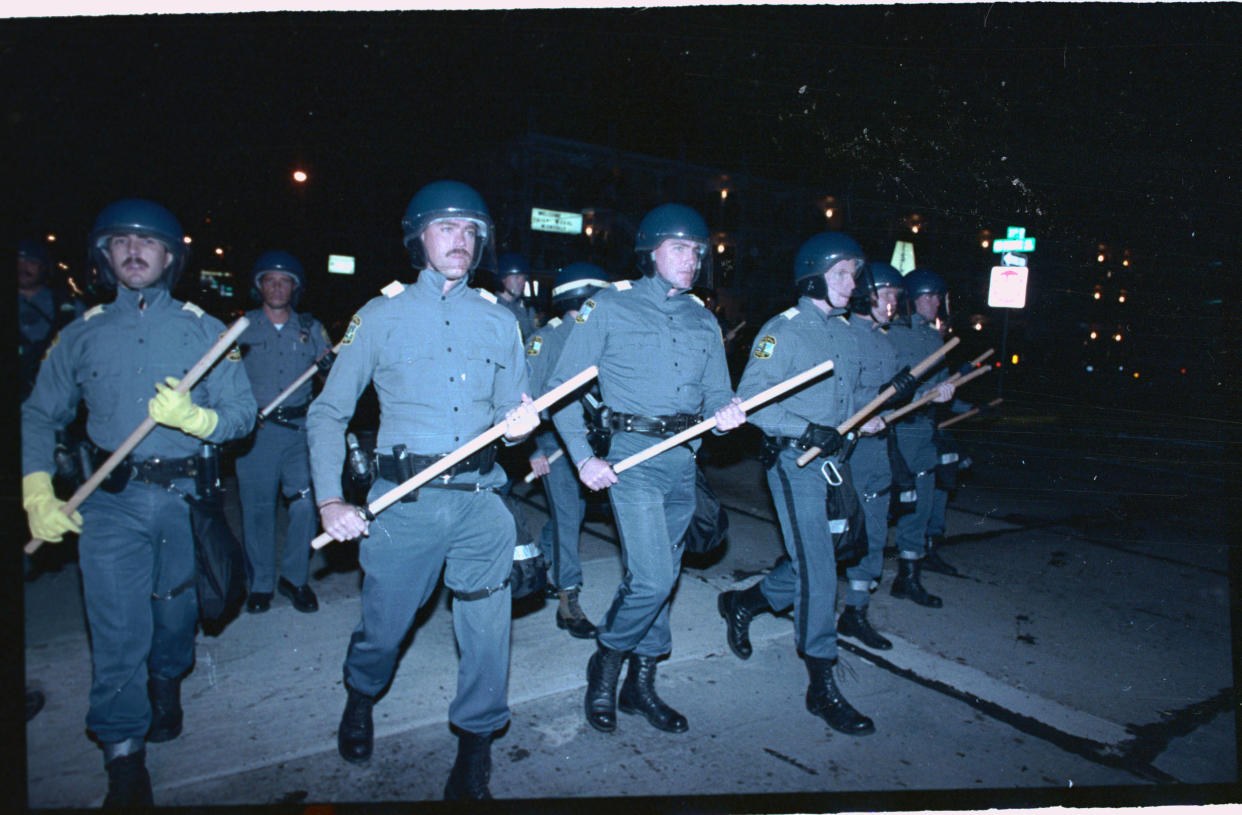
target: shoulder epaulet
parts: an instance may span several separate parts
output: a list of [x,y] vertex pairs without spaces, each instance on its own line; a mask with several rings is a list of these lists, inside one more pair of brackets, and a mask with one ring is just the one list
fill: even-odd
[[554,328],[558,327],[562,322],[561,317],[552,317],[547,323],[548,326]]
[[696,295],[692,293],[689,293],[688,297],[700,306],[706,307],[704,302]]
[[627,280],[615,281],[611,286],[612,289],[619,291],[626,291],[632,289],[632,281]]
[[382,288],[381,292],[385,297],[390,298],[394,297],[401,293],[406,287],[398,281],[394,280]]
[[494,304],[499,303],[495,294],[483,289],[476,289],[476,290],[482,298]]
[[792,319],[800,313],[799,309],[795,306],[787,309],[783,312],[781,316],[783,316],[787,319]]
[[190,312],[201,319],[206,313],[198,306],[190,302],[185,302],[182,307],[182,309]]
[[84,321],[88,320],[97,315],[103,313],[105,308],[103,304],[98,304],[85,312],[82,317]]

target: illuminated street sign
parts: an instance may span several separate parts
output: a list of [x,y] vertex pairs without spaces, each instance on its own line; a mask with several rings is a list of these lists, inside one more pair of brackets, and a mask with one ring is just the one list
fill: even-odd
[[328,272],[334,274],[352,275],[355,271],[355,258],[352,256],[336,255],[328,255]]
[[906,241],[897,241],[895,244],[890,264],[904,275],[915,268],[915,258],[913,244]]
[[988,305],[992,307],[1015,308],[1019,309],[1025,306],[1028,267],[999,266],[992,268],[988,299]]
[[581,213],[564,212],[537,208],[531,208],[531,230],[569,234],[578,234],[582,232],[583,218]]
[[1026,238],[1024,227],[1008,227],[1006,240],[997,239],[992,242],[992,251],[996,253],[1015,251],[1016,252],[1035,252],[1035,238]]

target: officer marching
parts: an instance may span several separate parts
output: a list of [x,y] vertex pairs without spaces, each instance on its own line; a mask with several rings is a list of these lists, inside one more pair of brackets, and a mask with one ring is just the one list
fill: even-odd
[[[309,584],[310,542],[316,531],[317,517],[311,488],[305,419],[313,388],[309,379],[258,423],[251,448],[235,460],[249,579],[246,609],[250,614],[268,611],[274,590],[278,588],[299,612],[310,613],[318,609],[317,599]],[[306,274],[298,259],[286,251],[269,251],[257,258],[251,273],[252,294],[262,305],[246,314],[251,324],[239,338],[245,369],[258,404],[267,406],[312,364],[322,360],[332,347],[323,325],[309,314],[293,311],[306,287]],[[277,497],[282,494],[288,503],[288,523],[277,583],[275,518]]]
[[[583,578],[579,553],[580,532],[585,515],[585,502],[573,467],[565,457],[548,460],[562,445],[553,427],[543,427],[535,435],[536,452],[530,458],[532,472],[542,480],[549,507],[549,517],[541,533],[540,549],[549,555],[549,581],[559,600],[555,618],[557,626],[577,638],[592,638],[597,631],[578,604]],[[552,293],[553,309],[561,315],[551,319],[528,340],[526,347],[532,386],[537,392],[547,391],[546,384],[570,336],[584,303],[610,284],[608,272],[592,263],[576,261],[557,272]],[[572,402],[567,409],[582,410],[580,403]]]
[[[547,386],[554,387],[589,365],[595,365],[612,439],[607,457],[598,457],[589,445],[583,411],[571,403],[552,417],[583,484],[591,490],[607,489],[621,540],[624,575],[611,606],[597,629],[598,651],[589,659],[584,707],[588,724],[604,733],[616,729],[616,710],[643,715],[655,728],[676,734],[689,730],[686,718],[660,699],[654,687],[657,662],[672,650],[668,600],[678,578],[683,547],[681,541],[695,510],[695,449],[699,443],[675,447],[636,466],[619,479],[611,465],[699,422],[701,413],[714,411],[719,433],[738,427],[747,419],[731,389],[721,336],[714,317],[688,294],[704,262],[711,236],[701,215],[683,204],[666,204],[653,209],[640,221],[635,244],[642,279],[617,283],[584,302]],[[617,684],[622,666],[628,659],[629,669],[618,699]]]
[[497,296],[498,302],[513,314],[518,323],[523,343],[533,335],[537,327],[534,309],[525,302],[524,295],[525,287],[529,280],[531,272],[529,262],[519,253],[503,253],[498,259],[496,277],[499,285]]
[[507,480],[502,468],[493,466],[495,447],[483,448],[375,517],[342,499],[341,479],[347,427],[360,395],[369,383],[375,386],[382,412],[377,441],[379,475],[370,492],[374,499],[499,422],[506,422],[505,442],[516,444],[539,424],[529,396],[527,370],[516,321],[490,293],[468,287],[475,267],[492,268],[493,225],[485,203],[475,190],[455,181],[436,181],[424,187],[413,196],[402,222],[405,243],[419,276],[413,285],[391,284],[353,317],[321,393],[312,404],[307,417],[312,477],[324,531],[338,542],[363,537],[358,555],[364,573],[361,621],[351,637],[343,669],[347,700],[338,731],[338,750],[348,762],[367,762],[373,750],[372,704],[392,679],[402,642],[444,570],[444,584],[453,593],[453,624],[460,655],[457,691],[448,715],[459,739],[458,754],[444,791],[445,799],[489,798],[490,740],[510,720],[507,702],[511,600],[508,579],[513,566],[515,522],[496,492]]
[[[834,489],[852,489],[849,466],[836,455],[844,443],[836,428],[854,413],[862,366],[857,340],[849,326],[847,305],[864,260],[862,249],[851,237],[839,232],[824,232],[805,241],[795,258],[794,279],[800,297],[796,305],[768,321],[759,331],[737,390],[744,399],[827,359],[834,360],[833,374],[753,413],[750,420],[764,432],[768,484],[776,508],[788,559],[782,558],[763,580],[744,590],[720,593],[717,607],[725,619],[728,644],[738,657],[748,659],[752,651],[748,633],[752,616],[762,610],[794,610],[796,646],[810,674],[805,706],[835,730],[852,736],[874,733],[874,722],[851,706],[834,683],[833,670],[837,660],[837,634],[834,623],[837,575],[837,563],[826,511],[830,478]],[[802,452],[816,446],[826,458],[799,468],[797,461]],[[860,428],[865,435],[882,430],[883,421],[874,417]]]
[[[67,326],[53,343],[22,411],[23,501],[34,537],[56,543],[66,531],[79,532],[79,560],[91,643],[93,674],[86,728],[102,745],[109,786],[104,806],[126,808],[152,805],[151,781],[145,766],[145,743],[170,741],[181,733],[180,681],[193,665],[196,620],[195,559],[188,503],[181,497],[197,493],[194,474],[205,442],[216,444],[247,435],[258,410],[236,350],[214,367],[188,394],[174,390],[176,384],[225,331],[224,325],[191,303],[174,300],[171,292],[188,254],[179,222],[165,207],[143,199],[123,199],[105,208],[97,218],[88,243],[104,281],[117,288],[113,302],[95,307]],[[49,481],[55,431],[73,419],[79,400],[87,404],[87,437],[101,452],[100,462],[149,417],[159,424],[133,450],[127,461],[69,517],[62,513]]]

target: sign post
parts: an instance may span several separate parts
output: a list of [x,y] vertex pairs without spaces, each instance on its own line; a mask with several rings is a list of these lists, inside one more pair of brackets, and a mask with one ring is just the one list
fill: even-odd
[[1035,239],[1026,237],[1024,227],[1007,227],[1007,239],[993,241],[992,251],[1001,255],[1004,265],[992,267],[988,299],[989,307],[1005,309],[1003,322],[1002,345],[998,378],[998,399],[1002,394],[1004,369],[1007,364],[1007,335],[1010,309],[1024,309],[1029,270],[1026,256],[1020,253],[1034,251]]

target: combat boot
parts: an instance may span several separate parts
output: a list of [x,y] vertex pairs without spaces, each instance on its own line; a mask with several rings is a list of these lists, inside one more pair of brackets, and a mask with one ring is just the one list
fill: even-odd
[[372,711],[374,699],[347,687],[348,696],[338,729],[338,751],[345,760],[352,763],[361,764],[369,760],[373,749],[373,730]]
[[154,743],[166,742],[176,738],[182,732],[183,712],[180,701],[180,692],[181,678],[164,679],[149,675],[148,682],[148,692],[151,708],[151,723],[145,740]]
[[617,685],[622,665],[629,653],[606,648],[601,642],[596,653],[590,658],[587,668],[587,685],[585,697],[585,712],[588,723],[599,732],[613,732],[616,727],[616,707]]
[[635,654],[630,656],[628,673],[620,691],[618,706],[621,711],[628,714],[641,713],[657,729],[672,733],[680,733],[688,731],[688,723],[685,717],[670,707],[660,699],[655,690],[654,683],[658,658]]
[[482,734],[465,731],[458,731],[459,742],[457,756],[444,790],[444,801],[463,800],[487,800],[493,798],[488,787],[491,766],[490,747],[493,733]]
[[833,729],[848,735],[866,735],[874,732],[875,728],[873,721],[856,710],[844,698],[834,682],[833,670],[837,660],[809,657],[804,657],[810,679],[806,695],[806,706],[809,712],[821,717]]
[[717,600],[718,611],[726,623],[726,636],[729,647],[738,658],[745,660],[751,656],[752,648],[749,638],[749,626],[754,614],[767,608],[768,604],[758,582],[747,589],[727,591],[720,593]]
[[926,537],[926,545],[925,554],[922,560],[922,569],[950,576],[960,576],[959,570],[949,563],[943,560],[937,551],[944,543],[945,539],[943,535],[932,535]]
[[921,584],[920,579],[920,560],[900,558],[898,562],[899,566],[897,575],[894,579],[890,592],[894,598],[907,598],[919,605],[930,608],[940,608],[943,604],[941,598],[927,592]]
[[567,630],[570,635],[576,638],[588,639],[595,636],[596,629],[582,610],[578,602],[579,589],[575,588],[569,590],[556,592],[560,602],[556,614],[556,624],[559,629]]
[[887,650],[892,648],[892,643],[876,631],[869,622],[867,616],[867,608],[863,606],[846,605],[837,622],[837,633],[842,636],[850,637],[858,640],[868,647],[878,650]]
[[105,769],[108,775],[108,790],[102,805],[104,809],[116,809],[124,811],[153,806],[153,796],[149,774],[145,766],[145,746],[138,739],[131,739],[123,742],[104,744]]

